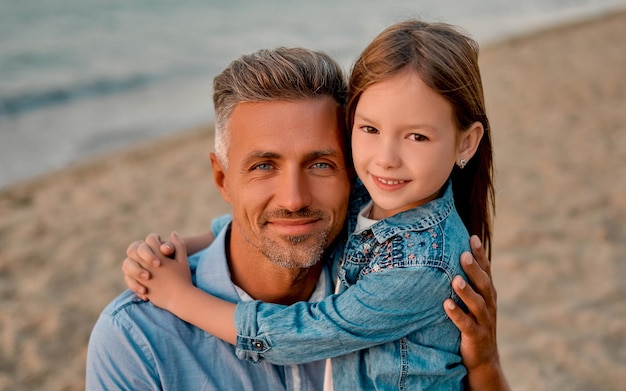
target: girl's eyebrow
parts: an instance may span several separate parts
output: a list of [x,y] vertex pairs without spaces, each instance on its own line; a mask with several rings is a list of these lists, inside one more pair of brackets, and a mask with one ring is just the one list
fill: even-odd
[[363,115],[356,112],[355,111],[354,120],[358,119],[367,122],[373,122],[370,119]]
[[[407,124],[401,127],[401,130],[407,131],[420,129],[421,130],[431,130],[436,131],[437,129],[436,127],[426,123],[415,123],[411,124]],[[376,128],[376,122],[363,115],[355,114],[353,123],[354,122],[356,125],[357,119],[366,123],[371,124]]]

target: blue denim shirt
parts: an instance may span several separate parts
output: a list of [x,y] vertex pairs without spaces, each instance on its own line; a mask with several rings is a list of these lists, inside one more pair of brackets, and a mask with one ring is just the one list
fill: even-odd
[[354,232],[358,212],[370,199],[360,184],[352,196],[349,214],[349,237],[338,268],[339,292],[316,304],[300,302],[288,307],[255,301],[237,304],[235,320],[239,335],[237,346],[237,356],[256,362],[299,363],[332,357],[334,390],[461,390],[466,372],[459,353],[460,333],[444,312],[443,301],[450,296],[461,304],[451,287],[452,277],[463,273],[459,263],[460,253],[469,250],[469,236],[454,206],[452,186],[448,183],[442,197],[421,206],[379,221],[364,231]]
[[[95,390],[301,390],[306,391],[321,390],[324,370],[324,361],[319,361],[304,365],[290,366],[273,365],[268,362],[254,364],[237,358],[233,346],[179,319],[170,313],[141,300],[128,290],[118,297],[103,311],[94,328],[90,338],[87,356],[86,390]],[[234,302],[241,300],[236,288],[231,281],[225,255],[225,228],[217,237],[212,246],[189,259],[198,287],[219,297]],[[315,294],[320,299],[330,293],[332,283],[328,283],[328,290],[319,285]]]

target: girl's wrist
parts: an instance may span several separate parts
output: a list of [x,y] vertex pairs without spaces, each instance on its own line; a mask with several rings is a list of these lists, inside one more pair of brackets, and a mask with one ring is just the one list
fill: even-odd
[[186,303],[193,302],[192,299],[197,289],[193,284],[189,283],[181,286],[174,290],[175,294],[172,295],[167,301],[165,309],[181,318],[182,313],[186,307]]

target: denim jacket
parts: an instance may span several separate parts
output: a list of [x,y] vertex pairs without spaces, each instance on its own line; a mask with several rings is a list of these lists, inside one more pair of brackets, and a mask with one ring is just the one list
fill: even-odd
[[452,277],[463,274],[459,261],[460,253],[469,250],[469,236],[454,206],[452,187],[449,181],[442,197],[421,206],[379,221],[364,231],[354,232],[358,212],[370,199],[360,182],[351,198],[348,226],[350,233],[343,252],[339,248],[335,257],[339,284],[338,292],[317,303],[300,302],[288,307],[254,301],[238,304],[235,315],[235,323],[238,330],[237,355],[254,362],[265,360],[276,364],[299,363],[332,357],[334,390],[461,390],[466,372],[459,353],[460,333],[444,312],[443,303],[449,296],[461,304],[451,287]]

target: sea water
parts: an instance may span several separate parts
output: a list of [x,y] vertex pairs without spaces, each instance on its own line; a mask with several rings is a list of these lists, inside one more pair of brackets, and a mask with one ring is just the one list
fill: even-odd
[[337,59],[347,72],[358,54],[375,35],[388,25],[410,16],[460,25],[483,45],[536,29],[626,7],[626,0],[481,0],[471,1],[437,0],[406,1],[354,0],[283,1],[279,0],[191,0],[187,1],[127,0],[0,0],[0,188],[62,167],[88,157],[189,128],[212,122],[211,81],[231,60],[260,48],[298,46],[325,51]]

